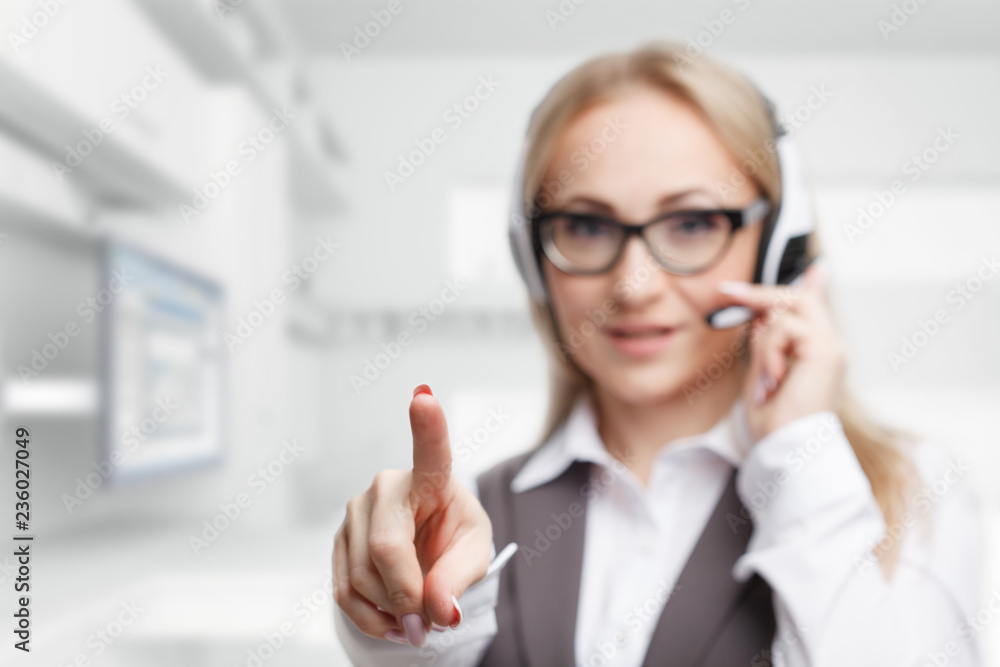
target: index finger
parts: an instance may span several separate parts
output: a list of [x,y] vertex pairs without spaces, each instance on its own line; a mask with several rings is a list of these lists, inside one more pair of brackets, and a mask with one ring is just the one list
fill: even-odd
[[434,496],[445,488],[450,477],[452,465],[452,456],[445,417],[440,404],[426,385],[422,384],[415,388],[409,411],[413,444],[413,468],[412,489],[422,498],[429,498]]
[[731,280],[723,280],[718,283],[718,290],[722,293],[733,297],[736,302],[758,312],[773,308],[788,309],[799,305],[807,295],[814,296],[822,291],[823,285],[821,274],[823,259],[815,258],[809,265],[787,284],[769,285]]
[[730,296],[737,305],[723,310],[748,310],[746,318],[767,315],[768,322],[772,316],[789,311],[801,314],[812,320],[829,322],[825,290],[825,270],[823,259],[817,258],[789,284],[769,285],[726,280],[718,282],[719,291]]

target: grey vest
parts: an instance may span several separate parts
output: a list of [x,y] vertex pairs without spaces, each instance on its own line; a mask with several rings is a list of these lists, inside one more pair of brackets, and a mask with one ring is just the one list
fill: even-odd
[[[508,459],[478,476],[479,499],[491,519],[495,543],[500,549],[512,540],[522,547],[501,571],[497,616],[498,631],[479,667],[573,667],[575,663],[575,629],[582,564],[590,462],[575,461],[558,479],[514,495],[509,484],[533,451]],[[642,666],[667,665],[674,667],[768,667],[775,628],[770,586],[756,573],[745,582],[735,582],[729,571],[746,548],[752,528],[735,489],[734,471],[662,610]],[[560,523],[568,528],[548,531],[557,538],[547,543],[535,532]],[[536,550],[538,555],[525,551],[525,546]]]

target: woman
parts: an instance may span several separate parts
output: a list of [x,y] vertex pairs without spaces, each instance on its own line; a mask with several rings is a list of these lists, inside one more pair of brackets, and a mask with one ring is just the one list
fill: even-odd
[[[813,262],[799,287],[753,285],[758,251],[782,199],[773,117],[767,103],[743,76],[705,57],[691,61],[679,46],[653,42],[631,53],[606,55],[583,64],[558,81],[531,117],[522,189],[547,298],[531,297],[532,316],[547,345],[554,372],[548,424],[540,446],[461,484],[452,474],[445,416],[426,384],[418,386],[409,405],[414,447],[413,470],[382,470],[367,491],[351,500],[334,546],[338,634],[355,665],[674,665],[977,664],[975,630],[964,621],[977,610],[978,544],[960,462],[946,461],[939,448],[878,427],[864,418],[844,390],[845,359],[824,294],[823,270]],[[748,326],[713,329],[705,315],[736,304],[756,314]],[[622,233],[610,219],[631,225],[657,220],[643,235]],[[941,478],[949,481],[946,494],[927,491]]]

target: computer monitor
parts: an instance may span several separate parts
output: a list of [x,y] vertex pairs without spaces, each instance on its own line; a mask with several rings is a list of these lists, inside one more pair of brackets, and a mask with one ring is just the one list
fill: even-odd
[[103,370],[101,388],[103,417],[104,469],[112,465],[111,482],[120,482],[219,462],[224,453],[225,355],[223,343],[224,291],[217,282],[122,240],[110,238],[101,241],[103,286],[92,305],[102,316]]

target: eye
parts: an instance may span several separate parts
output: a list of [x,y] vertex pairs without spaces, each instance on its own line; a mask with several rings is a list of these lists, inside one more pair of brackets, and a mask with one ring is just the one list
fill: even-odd
[[609,235],[611,231],[611,226],[605,221],[599,218],[588,216],[575,216],[569,215],[562,218],[559,225],[569,235],[575,238],[582,239],[591,239],[603,237]]
[[670,221],[670,229],[672,234],[687,237],[694,237],[716,234],[724,229],[722,217],[716,214],[692,212],[681,215]]

